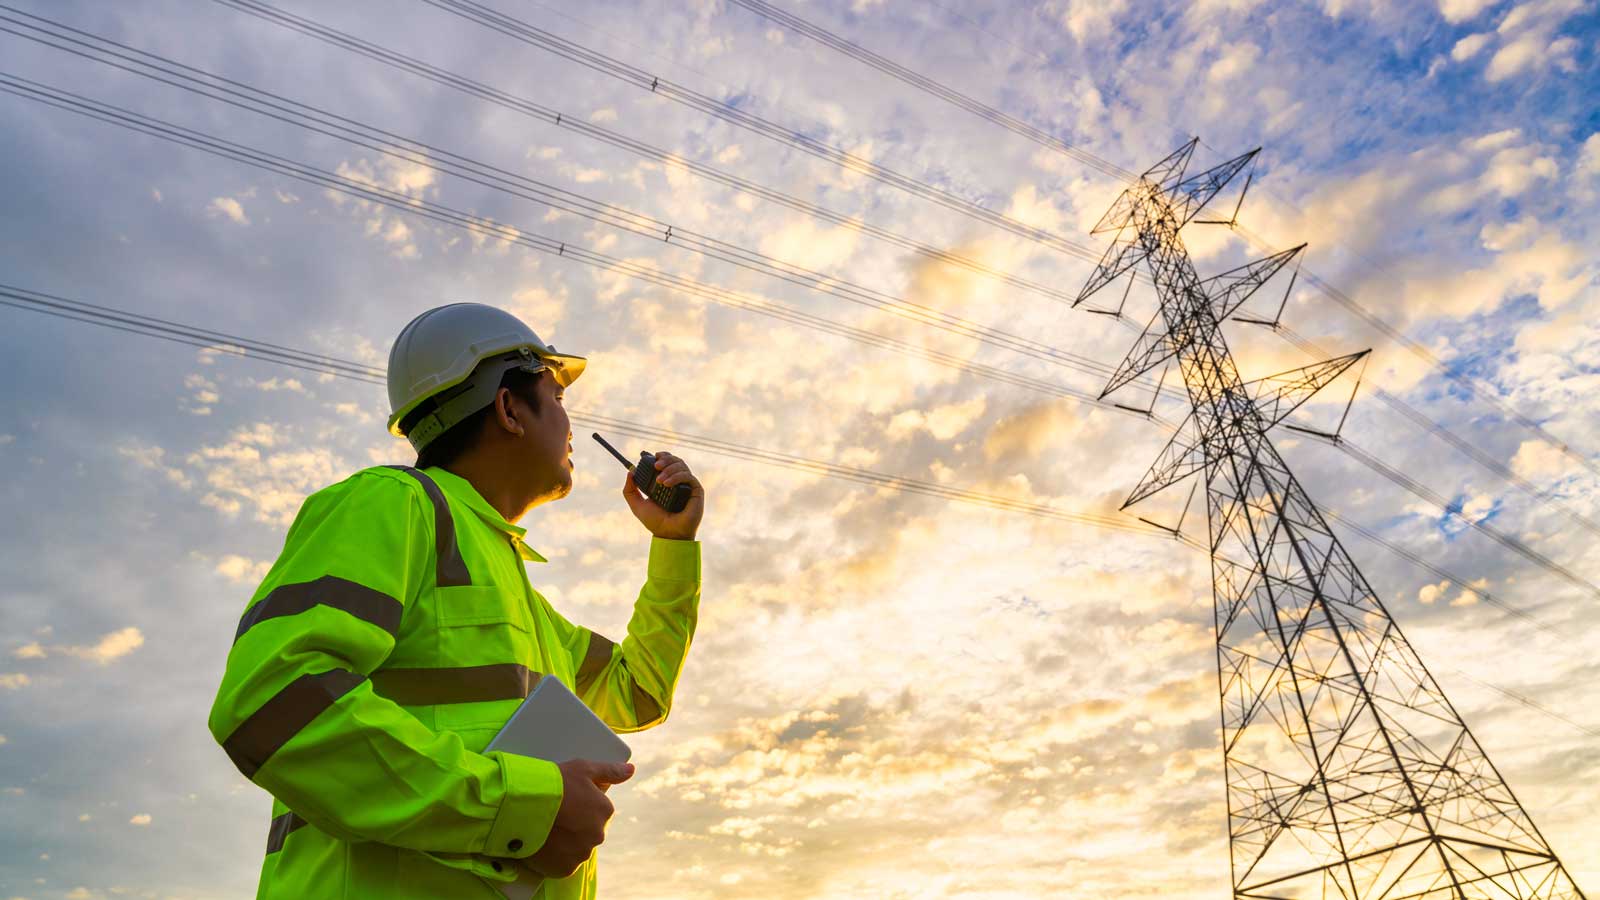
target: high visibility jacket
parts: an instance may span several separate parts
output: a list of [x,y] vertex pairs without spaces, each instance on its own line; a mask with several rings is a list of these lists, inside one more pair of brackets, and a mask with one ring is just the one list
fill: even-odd
[[[556,675],[618,733],[653,727],[665,720],[696,623],[700,575],[699,542],[652,539],[645,582],[621,645],[566,620],[529,584],[523,562],[546,561],[523,542],[524,529],[507,523],[466,480],[439,468],[376,467],[309,496],[290,529],[282,553],[254,595],[237,629],[208,724],[241,773],[275,797],[257,900],[500,898],[499,884],[517,876],[502,859],[527,857],[545,842],[562,798],[562,779],[554,762],[482,750],[541,677]],[[550,900],[596,896],[595,855],[569,877],[546,880],[534,897]]]

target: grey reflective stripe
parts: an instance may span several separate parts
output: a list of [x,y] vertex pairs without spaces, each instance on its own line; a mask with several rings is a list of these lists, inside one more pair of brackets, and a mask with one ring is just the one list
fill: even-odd
[[412,467],[401,465],[390,465],[389,468],[404,472],[417,480],[424,488],[433,504],[435,516],[437,585],[441,587],[468,585],[472,583],[457,543],[453,518],[450,512],[448,502],[439,486],[427,475]]
[[240,725],[223,743],[223,747],[238,769],[248,778],[252,778],[271,756],[338,699],[364,681],[364,677],[348,671],[336,669],[320,673],[302,675],[267,701]]
[[[613,656],[614,642],[598,633],[591,631],[590,643],[584,659],[575,676],[575,691],[580,694],[586,691],[611,661]],[[658,701],[642,689],[635,678],[631,690],[636,722],[640,724],[653,721],[661,716],[661,709]]]
[[611,660],[614,643],[599,633],[591,631],[590,641],[584,660],[575,675],[575,691],[580,694],[586,691]]
[[415,706],[478,702],[526,698],[542,676],[519,664],[508,663],[465,667],[380,669],[372,674],[371,679],[376,693],[399,704]]
[[267,843],[266,854],[270,855],[281,850],[288,835],[308,823],[293,812],[289,812],[277,817],[272,820]]
[[661,710],[657,701],[643,690],[635,681],[631,691],[634,705],[636,724],[641,725],[659,718],[661,714]]
[[319,605],[334,608],[381,628],[392,636],[396,634],[401,622],[403,606],[399,601],[381,592],[357,583],[333,576],[324,576],[309,582],[280,585],[246,612],[236,630],[235,643],[252,627],[267,619],[299,614]]

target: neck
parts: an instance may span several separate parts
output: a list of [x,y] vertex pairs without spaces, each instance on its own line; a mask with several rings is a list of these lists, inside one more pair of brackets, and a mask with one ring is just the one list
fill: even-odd
[[509,523],[516,524],[534,505],[518,487],[514,479],[507,477],[504,468],[484,456],[467,453],[444,468],[454,474],[468,481],[487,502]]

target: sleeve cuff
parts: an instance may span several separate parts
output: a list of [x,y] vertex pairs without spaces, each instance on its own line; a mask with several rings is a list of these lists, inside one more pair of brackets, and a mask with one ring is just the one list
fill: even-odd
[[700,565],[701,561],[700,542],[696,540],[676,540],[652,537],[648,565],[648,577],[652,580],[700,582],[701,577]]
[[487,754],[500,762],[505,790],[497,815],[491,827],[483,852],[492,857],[525,858],[543,846],[548,837],[563,797],[563,784],[561,772],[554,762],[498,751]]

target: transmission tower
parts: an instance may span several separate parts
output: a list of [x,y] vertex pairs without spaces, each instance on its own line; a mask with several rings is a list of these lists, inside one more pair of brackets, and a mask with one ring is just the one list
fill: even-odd
[[1196,273],[1178,232],[1257,156],[1256,150],[1186,178],[1196,138],[1153,167],[1123,193],[1091,232],[1115,236],[1076,303],[1145,264],[1159,296],[1159,310],[1110,380],[1101,398],[1155,368],[1177,362],[1193,410],[1123,507],[1203,473],[1211,555],[1233,896],[1290,900],[1549,900],[1584,897],[1418,657],[1266,433],[1365,355],[1365,351],[1248,383],[1242,381],[1219,325],[1304,249],[1300,246],[1203,280]]

